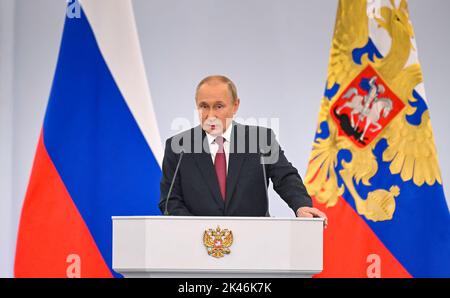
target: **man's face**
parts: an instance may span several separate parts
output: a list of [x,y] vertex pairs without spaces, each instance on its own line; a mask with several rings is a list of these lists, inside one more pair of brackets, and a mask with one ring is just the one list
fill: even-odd
[[227,84],[220,82],[213,82],[204,83],[199,89],[197,95],[196,103],[199,114],[199,117],[203,130],[212,135],[221,135],[228,127],[231,123],[234,115],[237,111],[239,107],[239,98],[233,101],[231,92],[228,88]]

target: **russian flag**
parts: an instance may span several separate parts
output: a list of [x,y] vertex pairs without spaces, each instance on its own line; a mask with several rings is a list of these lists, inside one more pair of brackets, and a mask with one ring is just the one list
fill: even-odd
[[112,216],[127,215],[158,215],[159,187],[163,151],[145,73],[131,1],[127,0],[82,0],[78,16],[66,18],[56,71],[21,216],[16,250],[15,277],[119,277],[112,269]]
[[334,33],[331,47],[326,91],[322,100],[316,134],[305,180],[308,190],[314,199],[314,205],[326,212],[330,223],[324,235],[324,271],[316,277],[416,277],[420,278],[439,277],[450,277],[450,213],[446,202],[432,127],[429,107],[427,102],[415,35],[406,0],[391,1],[339,0]]

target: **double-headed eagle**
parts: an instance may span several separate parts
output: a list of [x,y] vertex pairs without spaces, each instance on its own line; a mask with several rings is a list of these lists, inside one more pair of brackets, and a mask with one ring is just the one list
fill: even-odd
[[211,229],[205,231],[203,237],[203,242],[207,250],[209,255],[216,258],[220,258],[227,254],[231,252],[229,248],[233,242],[233,235],[231,231],[227,229],[221,230],[219,226],[215,229],[217,230]]
[[[355,201],[358,213],[373,221],[382,221],[392,219],[395,208],[394,198],[400,194],[402,188],[395,184],[388,189],[374,189],[365,199],[359,196],[356,185],[371,187],[370,179],[378,173],[378,162],[373,150],[382,139],[386,139],[387,147],[381,154],[382,161],[389,163],[389,170],[392,175],[399,174],[403,182],[411,181],[416,185],[442,183],[430,118],[428,109],[419,109],[420,104],[415,89],[423,80],[421,68],[416,59],[410,59],[416,55],[413,39],[414,32],[409,19],[407,2],[402,0],[398,7],[390,0],[390,6],[380,7],[379,17],[367,16],[368,0],[340,0],[339,5],[329,64],[327,90],[339,89],[337,93],[323,98],[318,121],[318,135],[322,134],[321,126],[325,125],[330,133],[324,137],[316,137],[305,180],[308,191],[318,202],[330,207],[334,207],[346,188]],[[405,106],[374,140],[362,148],[357,148],[347,137],[338,134],[339,128],[330,115],[330,109],[346,88],[369,64],[379,74]],[[369,37],[369,22],[387,33],[391,39],[390,47],[383,57],[373,51],[373,42]],[[351,159],[338,164],[338,153],[342,150],[348,150],[351,154]],[[363,51],[361,58],[355,60],[354,54]],[[414,116],[418,121],[414,124],[409,120]],[[344,183],[339,185],[338,174]],[[337,172],[337,167],[343,167]]]

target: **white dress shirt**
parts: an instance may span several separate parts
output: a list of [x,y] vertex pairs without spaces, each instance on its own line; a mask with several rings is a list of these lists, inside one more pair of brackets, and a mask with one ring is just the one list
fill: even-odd
[[[230,144],[232,128],[232,124],[231,123],[225,132],[224,132],[222,136],[224,139],[224,149],[226,160],[226,167],[228,173],[229,156],[230,150]],[[219,148],[219,146],[215,141],[215,140],[217,136],[214,136],[208,133],[206,133],[208,140],[209,147],[213,163],[214,165],[216,154]]]

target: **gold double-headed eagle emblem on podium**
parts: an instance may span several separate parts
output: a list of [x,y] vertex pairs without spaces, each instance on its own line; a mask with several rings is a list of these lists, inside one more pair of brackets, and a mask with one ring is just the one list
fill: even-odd
[[219,226],[215,230],[211,229],[205,230],[203,236],[203,243],[206,248],[209,255],[216,258],[221,258],[226,255],[231,253],[230,247],[233,242],[233,234],[231,230],[225,229],[222,230]]

